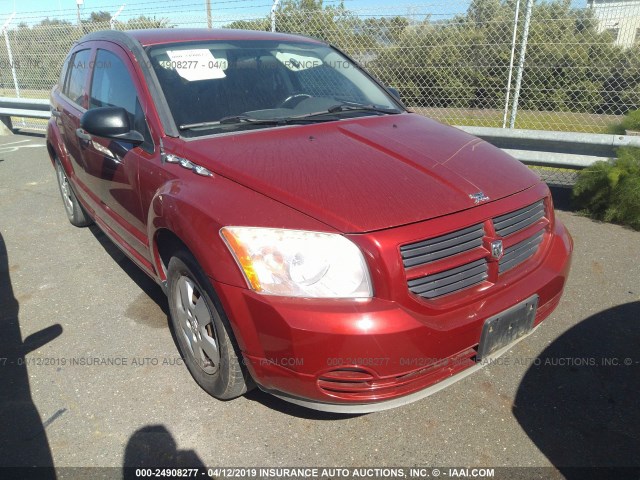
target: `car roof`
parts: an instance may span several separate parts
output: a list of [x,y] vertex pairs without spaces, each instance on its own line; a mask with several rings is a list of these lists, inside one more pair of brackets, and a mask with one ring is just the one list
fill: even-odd
[[[197,41],[226,40],[266,40],[307,42],[321,44],[321,41],[304,36],[260,31],[224,29],[190,28],[164,28],[160,29],[149,29],[121,31],[120,34],[124,34],[136,40],[144,47],[155,45]],[[115,31],[111,30],[92,33],[79,40],[79,44],[87,40],[103,40],[117,41]]]

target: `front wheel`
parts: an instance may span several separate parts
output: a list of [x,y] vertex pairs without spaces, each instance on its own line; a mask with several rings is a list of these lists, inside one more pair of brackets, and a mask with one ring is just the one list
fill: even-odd
[[247,392],[248,375],[241,365],[238,351],[233,340],[233,334],[219,302],[208,280],[194,259],[188,252],[181,251],[171,258],[167,273],[169,306],[171,321],[180,352],[188,369],[195,380],[207,393],[221,400],[233,399]]
[[88,215],[81,205],[72,189],[67,176],[59,160],[56,158],[55,163],[56,174],[58,182],[59,188],[66,214],[71,224],[78,227],[84,227],[93,223],[92,219]]

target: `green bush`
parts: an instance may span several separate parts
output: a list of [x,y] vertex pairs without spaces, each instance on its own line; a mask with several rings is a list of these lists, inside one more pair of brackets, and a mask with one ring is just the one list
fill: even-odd
[[625,131],[627,130],[640,131],[640,110],[635,110],[627,113],[624,118],[622,122],[622,126]]
[[627,225],[640,231],[640,148],[624,147],[616,151],[618,158],[610,162],[602,161],[596,163],[580,172],[579,178],[573,189],[573,198],[575,206],[586,214],[595,219]]

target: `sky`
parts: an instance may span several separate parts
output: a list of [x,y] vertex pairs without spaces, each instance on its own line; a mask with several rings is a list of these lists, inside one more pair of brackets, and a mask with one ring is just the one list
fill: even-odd
[[[118,18],[124,20],[141,15],[169,18],[172,23],[177,23],[186,18],[206,18],[205,0],[84,0],[80,10],[82,19],[88,17],[92,11],[109,11],[113,16],[124,3],[126,5]],[[75,23],[77,12],[76,0],[0,0],[0,20],[3,24],[14,10],[16,14],[16,22],[24,21],[29,24],[36,23],[38,19],[47,17],[54,18],[63,18]],[[211,0],[213,18],[255,18],[268,16],[273,0]],[[388,14],[388,0],[343,0],[347,8],[380,10],[380,15]],[[444,0],[417,0],[422,3],[439,4],[451,11],[451,3]],[[464,11],[469,0],[456,0],[460,5],[458,9]],[[396,8],[401,15],[411,11],[406,7]],[[325,4],[336,4],[340,0],[325,0]],[[407,0],[408,6],[411,0]]]
[[[114,15],[123,4],[126,5],[117,19],[124,20],[142,15],[160,18],[167,18],[171,24],[178,26],[204,26],[206,19],[205,0],[83,0],[83,4],[80,8],[81,18],[87,18],[92,11],[106,11]],[[346,8],[367,16],[406,15],[422,15],[431,14],[433,18],[446,18],[465,11],[470,0],[402,0],[394,2],[387,0],[343,0]],[[75,23],[77,14],[76,0],[0,0],[0,26],[8,19],[13,12],[17,13],[11,25],[23,22],[31,25],[47,17],[65,19]],[[268,16],[273,0],[211,0],[212,14],[215,27],[235,19],[252,18],[262,18]],[[576,6],[585,6],[585,0],[572,0]],[[340,0],[324,0],[324,4],[336,4]]]

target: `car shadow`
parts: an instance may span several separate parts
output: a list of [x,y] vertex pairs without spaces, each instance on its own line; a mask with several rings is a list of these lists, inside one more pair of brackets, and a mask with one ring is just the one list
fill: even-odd
[[[513,409],[516,420],[540,450],[567,479],[586,478],[587,472],[574,467],[636,467],[635,472],[627,472],[638,478],[640,463],[640,410],[637,405],[640,391],[640,300],[605,310],[588,318],[567,331],[550,344],[532,363],[519,386]],[[625,478],[625,471],[596,471],[592,474],[604,478]]]
[[0,234],[0,426],[0,467],[50,467],[38,470],[38,478],[56,479],[53,460],[45,428],[67,410],[60,410],[44,423],[35,405],[31,395],[28,370],[25,359],[27,354],[41,347],[62,334],[63,328],[58,324],[54,324],[22,339],[19,317],[19,303],[14,295],[10,275],[10,267],[6,245]]
[[283,400],[256,388],[243,395],[249,400],[257,402],[270,409],[292,416],[303,419],[328,421],[345,420],[361,416],[363,414],[351,414],[326,412],[309,409]]
[[[123,480],[141,478],[135,469],[148,469],[152,471],[167,469],[200,469],[201,473],[205,471],[205,465],[194,450],[178,450],[176,441],[164,425],[148,425],[136,431],[129,439],[125,448],[123,464]],[[177,476],[169,475],[170,478],[178,478]]]
[[142,270],[119,249],[106,235],[101,229],[94,224],[88,227],[93,235],[107,253],[147,296],[154,301],[166,316],[168,323],[169,315],[169,311],[167,299],[161,287]]

